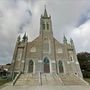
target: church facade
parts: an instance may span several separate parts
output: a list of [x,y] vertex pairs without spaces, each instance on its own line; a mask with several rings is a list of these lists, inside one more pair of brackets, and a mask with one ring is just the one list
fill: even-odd
[[12,65],[12,71],[14,72],[31,73],[49,73],[66,74],[74,74],[80,77],[82,77],[82,74],[80,68],[79,63],[77,59],[75,48],[72,38],[70,41],[70,43],[68,43],[66,38],[64,35],[63,42],[64,43],[62,43],[58,41],[53,37],[53,33],[52,26],[51,16],[48,16],[46,9],[45,10],[43,15],[41,15],[40,22],[40,33],[38,37],[34,40],[32,42],[28,42],[28,38],[26,34],[23,36],[22,41],[20,36],[18,36],[14,52],[13,56]]

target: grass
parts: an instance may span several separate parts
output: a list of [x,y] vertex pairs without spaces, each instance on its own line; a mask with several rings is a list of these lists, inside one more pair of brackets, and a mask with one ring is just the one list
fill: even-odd
[[1,86],[9,82],[9,80],[0,80],[0,86]]
[[6,80],[0,80],[0,86],[3,85],[9,81]]
[[86,80],[90,85],[90,78],[84,78],[85,82]]

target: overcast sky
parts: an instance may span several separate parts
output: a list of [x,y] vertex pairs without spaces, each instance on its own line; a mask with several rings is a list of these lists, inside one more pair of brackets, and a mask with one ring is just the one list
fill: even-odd
[[0,0],[0,63],[3,64],[10,63],[12,59],[13,53],[15,46],[16,40],[18,35],[21,34],[21,35],[26,32],[28,32],[27,33],[29,37],[29,41],[31,41],[36,38],[39,34],[40,18],[41,14],[43,14],[44,10],[44,5],[46,5],[48,14],[51,15],[52,19],[52,21],[54,37],[61,42],[62,42],[63,37],[64,33],[67,37],[69,43],[70,36],[74,41],[77,53],[78,52],[90,52],[90,0]]

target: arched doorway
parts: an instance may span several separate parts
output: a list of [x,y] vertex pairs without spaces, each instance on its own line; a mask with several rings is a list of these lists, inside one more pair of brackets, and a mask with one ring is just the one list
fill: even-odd
[[59,73],[63,73],[64,72],[63,67],[62,61],[60,61],[58,62],[59,66]]
[[49,60],[46,56],[44,59],[44,73],[50,73],[50,69]]
[[29,62],[28,73],[32,73],[33,71],[33,61],[31,59]]

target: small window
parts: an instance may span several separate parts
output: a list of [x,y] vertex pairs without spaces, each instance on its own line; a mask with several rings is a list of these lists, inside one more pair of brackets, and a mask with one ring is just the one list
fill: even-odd
[[43,24],[43,30],[45,30],[45,24]]
[[47,22],[47,30],[49,30],[49,24]]
[[71,61],[74,59],[73,54],[73,52],[71,51],[69,51],[69,56]]

